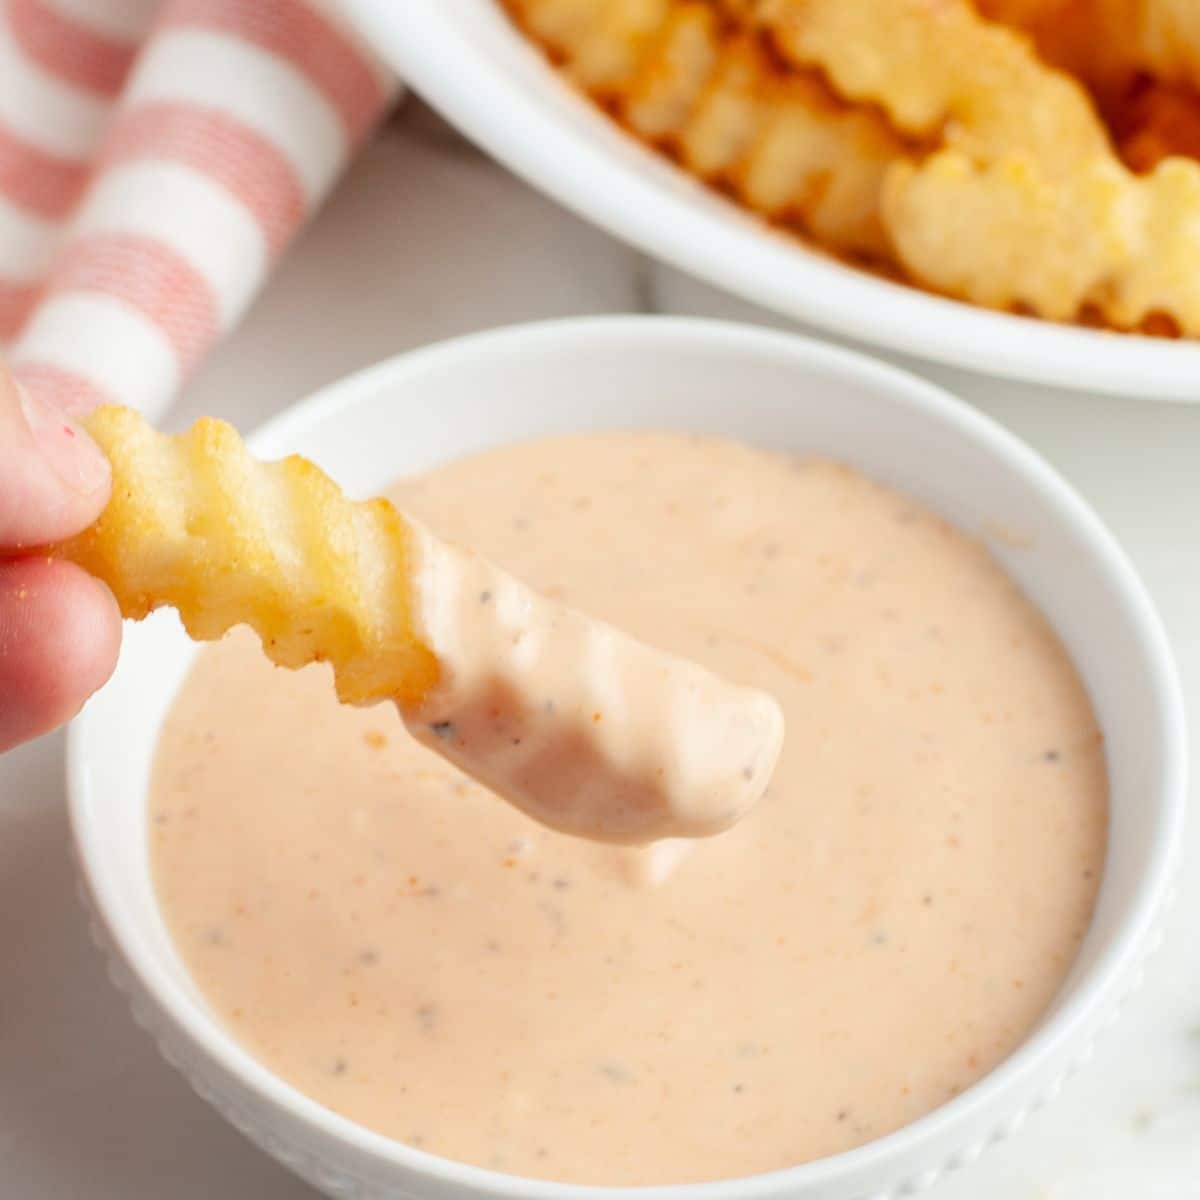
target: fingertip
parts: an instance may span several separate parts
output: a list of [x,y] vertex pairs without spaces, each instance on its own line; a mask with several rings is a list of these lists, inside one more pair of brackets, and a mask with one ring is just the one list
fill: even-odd
[[110,496],[112,473],[108,458],[83,427],[33,392],[26,391],[0,368],[0,480],[0,553],[59,542],[78,533],[99,518]]
[[103,584],[70,563],[37,558],[0,564],[0,752],[38,736],[72,719],[92,693],[108,680],[116,664],[121,634],[121,617],[112,594]]

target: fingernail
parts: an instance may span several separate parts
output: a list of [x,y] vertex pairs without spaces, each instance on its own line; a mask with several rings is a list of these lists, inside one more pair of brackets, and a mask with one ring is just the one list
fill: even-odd
[[109,461],[84,430],[70,420],[57,408],[40,400],[17,383],[17,391],[22,410],[36,445],[43,459],[68,488],[84,496],[90,496],[107,485],[110,477]]

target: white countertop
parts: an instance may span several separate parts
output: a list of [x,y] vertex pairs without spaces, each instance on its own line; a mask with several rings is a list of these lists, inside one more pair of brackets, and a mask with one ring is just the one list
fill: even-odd
[[[469,330],[541,317],[630,310],[699,313],[786,324],[641,258],[535,196],[411,105],[364,157],[285,263],[239,331],[210,362],[170,419],[174,425],[208,411],[250,428],[288,403],[349,371],[410,347]],[[10,1200],[298,1200],[315,1196],[213,1114],[159,1057],[106,980],[75,897],[62,785],[62,737],[55,735],[0,759],[0,1199]],[[930,1193],[938,1200],[1200,1200],[1200,827],[1191,821],[1181,888],[1164,946],[1121,1024],[1101,1043],[1094,1062],[1018,1136]],[[1200,408],[1093,398],[973,379],[947,370],[917,368],[986,411],[1034,445],[1090,500],[1128,550],[1156,599],[1175,647],[1193,717],[1200,709]]]

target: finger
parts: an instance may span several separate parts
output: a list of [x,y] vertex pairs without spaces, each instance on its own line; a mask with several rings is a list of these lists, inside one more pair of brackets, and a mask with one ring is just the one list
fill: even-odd
[[0,367],[0,555],[61,540],[81,531],[98,517],[107,500],[111,478],[108,461],[83,430],[57,410],[19,387]]
[[120,617],[114,598],[105,586],[72,564],[35,557],[0,563],[0,752],[46,732],[72,718],[87,698],[108,679],[115,665],[120,637]]

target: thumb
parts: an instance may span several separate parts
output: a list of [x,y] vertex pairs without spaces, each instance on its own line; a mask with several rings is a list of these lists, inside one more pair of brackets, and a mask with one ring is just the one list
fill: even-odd
[[111,480],[109,462],[85,432],[56,408],[23,389],[0,366],[0,554],[55,542],[78,533],[98,517],[108,499]]

